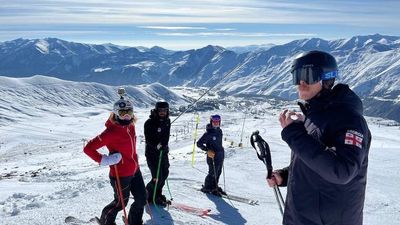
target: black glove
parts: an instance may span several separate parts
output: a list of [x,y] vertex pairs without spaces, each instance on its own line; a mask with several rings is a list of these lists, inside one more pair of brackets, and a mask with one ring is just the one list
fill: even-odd
[[156,146],[157,150],[161,151],[159,150],[162,150],[164,153],[168,153],[169,152],[169,148],[168,145],[163,145],[160,143]]

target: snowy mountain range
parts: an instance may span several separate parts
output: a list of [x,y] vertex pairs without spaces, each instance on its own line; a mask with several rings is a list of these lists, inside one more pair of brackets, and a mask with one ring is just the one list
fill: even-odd
[[[295,88],[291,83],[289,71],[291,61],[301,52],[318,49],[332,53],[338,61],[340,72],[340,81],[347,83],[352,88],[363,98],[367,114],[373,116],[380,116],[400,120],[400,37],[376,34],[329,41],[317,38],[297,40],[283,45],[277,45],[266,48],[258,48],[250,52],[243,50],[233,51],[217,46],[207,46],[203,48],[184,51],[172,51],[157,47],[150,48],[117,46],[112,44],[96,45],[75,43],[53,38],[28,40],[20,39],[0,43],[0,75],[14,77],[25,77],[38,74],[55,77],[65,80],[80,81],[93,81],[109,85],[146,84],[157,82],[166,86],[211,86],[220,82],[217,89],[222,90],[231,95],[248,96],[272,96],[290,100],[297,99]],[[222,77],[233,72],[221,82]]]

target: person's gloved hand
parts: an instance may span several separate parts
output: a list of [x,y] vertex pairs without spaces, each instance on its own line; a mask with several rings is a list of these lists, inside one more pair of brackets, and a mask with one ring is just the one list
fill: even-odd
[[215,156],[215,151],[211,150],[207,150],[207,156],[210,158],[214,158]]
[[113,153],[115,154],[107,155],[103,155],[100,163],[101,166],[109,166],[114,165],[118,163],[119,163],[122,158],[122,155],[119,153]]
[[169,149],[167,145],[165,146],[160,143],[156,146],[157,150],[161,151],[159,150],[161,150],[165,153],[168,153],[169,151]]
[[271,187],[278,186],[282,184],[283,180],[282,176],[277,172],[275,170],[274,173],[273,171],[270,179],[267,178],[268,185]]

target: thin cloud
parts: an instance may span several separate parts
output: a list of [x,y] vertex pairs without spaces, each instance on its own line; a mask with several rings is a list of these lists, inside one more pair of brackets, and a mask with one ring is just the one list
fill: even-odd
[[233,31],[238,29],[232,28],[218,28],[213,30],[220,31]]
[[308,37],[317,36],[317,34],[311,33],[252,33],[232,32],[196,32],[192,33],[174,32],[171,32],[167,33],[156,33],[156,35],[163,36],[174,36],[189,37],[196,36],[194,37],[203,36],[205,37],[210,36],[222,36],[243,37]]
[[176,26],[137,26],[140,28],[150,29],[163,30],[205,30],[208,28],[204,27],[192,27]]

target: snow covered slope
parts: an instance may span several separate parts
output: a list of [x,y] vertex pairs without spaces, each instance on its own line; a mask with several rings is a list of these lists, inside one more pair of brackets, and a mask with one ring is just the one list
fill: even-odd
[[[82,152],[83,140],[92,138],[104,129],[104,123],[108,117],[112,102],[116,99],[115,88],[97,84],[68,82],[40,77],[25,79],[1,78],[1,108],[2,117],[7,116],[7,127],[0,123],[0,225],[11,225],[29,224],[42,225],[63,225],[66,216],[72,215],[86,220],[94,216],[99,216],[102,208],[112,200],[112,190],[108,180],[108,168],[100,167]],[[206,112],[200,114],[199,135],[203,133],[210,114],[219,113],[222,117],[222,127],[226,140],[224,144],[226,150],[225,171],[225,179],[221,176],[220,185],[230,193],[259,200],[259,205],[254,206],[205,195],[195,189],[200,187],[206,175],[207,169],[204,153],[197,149],[195,155],[195,167],[191,167],[194,122],[195,114],[186,114],[175,122],[172,127],[170,146],[170,169],[169,184],[174,201],[198,207],[211,209],[211,215],[203,218],[173,209],[161,210],[163,218],[153,209],[153,221],[148,213],[144,214],[144,221],[148,224],[170,225],[174,224],[211,225],[225,224],[232,225],[275,225],[281,223],[281,216],[272,190],[266,186],[265,175],[265,166],[257,158],[248,141],[250,133],[257,129],[271,147],[274,168],[281,168],[289,164],[290,150],[280,138],[280,128],[277,113],[284,108],[294,106],[280,102],[255,102],[249,105],[242,99],[229,98],[238,106],[231,110],[227,108]],[[399,126],[392,122],[374,118],[367,118],[373,137],[369,160],[368,182],[364,215],[364,225],[400,224],[400,198],[398,193],[400,185],[400,177],[397,172],[400,168],[398,160],[400,156]],[[144,103],[136,106],[139,162],[146,183],[151,179],[144,155],[143,125],[149,114],[147,99],[143,99]],[[158,85],[128,89],[132,97],[151,90],[157,93],[163,86]],[[242,134],[243,117],[245,119],[243,138],[243,148],[238,147]],[[149,101],[153,100],[152,96],[147,94],[140,97],[149,97]],[[54,82],[58,85],[42,86]],[[179,89],[181,94],[189,90]],[[14,93],[14,97],[2,97]],[[282,192],[285,196],[286,188],[281,188]],[[118,219],[117,224],[122,225],[122,221]],[[163,192],[169,197],[167,189]],[[184,95],[192,96],[191,92]]]

